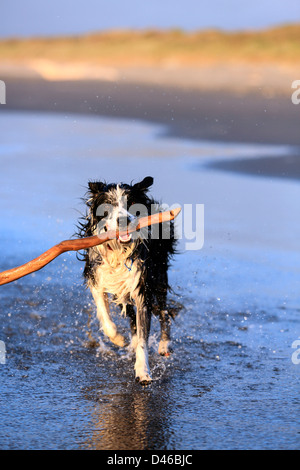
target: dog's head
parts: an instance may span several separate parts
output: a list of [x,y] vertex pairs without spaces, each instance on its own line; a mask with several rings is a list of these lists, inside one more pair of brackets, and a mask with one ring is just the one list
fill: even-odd
[[[138,217],[142,217],[150,214],[150,209],[152,201],[147,195],[148,188],[153,184],[153,178],[148,176],[141,181],[135,184],[108,184],[101,182],[89,182],[89,197],[87,201],[89,208],[90,229],[92,234],[101,233],[108,231],[125,232],[129,224],[134,224]],[[119,234],[117,240],[118,244],[124,246],[136,242],[138,238],[136,233],[131,233]],[[114,246],[110,241],[108,246]]]

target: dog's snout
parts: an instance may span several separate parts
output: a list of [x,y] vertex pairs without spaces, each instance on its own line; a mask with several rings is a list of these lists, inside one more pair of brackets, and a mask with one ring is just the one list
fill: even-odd
[[130,223],[131,222],[131,218],[128,216],[121,216],[117,218],[117,223],[119,228],[127,228],[127,227]]

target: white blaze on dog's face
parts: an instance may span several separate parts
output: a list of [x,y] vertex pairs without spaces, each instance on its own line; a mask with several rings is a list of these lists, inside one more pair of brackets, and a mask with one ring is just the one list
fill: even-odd
[[[124,190],[117,184],[117,187],[109,191],[108,198],[109,204],[105,204],[103,208],[102,207],[102,212],[105,217],[102,221],[102,231],[115,231],[126,232],[128,225],[134,221],[137,218],[131,214],[128,210],[128,199]],[[124,233],[126,234],[119,234],[118,239],[121,243],[129,243],[132,239],[132,234]]]

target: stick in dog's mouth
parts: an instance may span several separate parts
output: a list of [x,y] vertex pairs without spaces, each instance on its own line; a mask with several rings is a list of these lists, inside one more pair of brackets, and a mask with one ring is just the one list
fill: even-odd
[[158,213],[137,219],[137,224],[133,223],[129,225],[126,231],[112,231],[97,235],[80,239],[66,240],[59,243],[48,250],[37,258],[23,265],[0,273],[0,285],[7,284],[25,276],[41,269],[61,254],[68,251],[77,251],[82,250],[96,246],[106,242],[109,240],[117,238],[123,243],[128,242],[128,237],[132,237],[132,233],[150,225],[161,223],[173,220],[180,212],[182,208],[177,208],[172,210]]
[[117,238],[120,243],[125,244],[131,242],[133,238],[132,233],[135,231],[139,231],[138,227],[137,229],[139,223],[139,219],[135,218],[134,220],[130,221],[130,222],[127,226],[127,227],[122,228],[118,234]]

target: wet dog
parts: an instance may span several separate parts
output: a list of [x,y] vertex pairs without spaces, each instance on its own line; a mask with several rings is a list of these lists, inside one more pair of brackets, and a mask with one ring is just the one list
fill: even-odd
[[[170,261],[175,252],[175,243],[173,222],[167,222],[131,233],[127,233],[96,247],[88,249],[84,254],[85,265],[84,274],[87,285],[90,289],[97,307],[97,315],[104,333],[115,344],[121,347],[127,345],[124,336],[119,333],[110,315],[110,302],[117,303],[130,322],[131,338],[130,345],[136,352],[135,371],[136,380],[144,385],[152,381],[148,358],[148,342],[152,313],[159,315],[161,331],[159,346],[159,353],[166,356],[170,355],[170,317],[167,307],[167,294],[169,289],[168,272]],[[159,204],[148,195],[148,189],[153,183],[153,177],[147,177],[135,184],[108,184],[101,182],[90,182],[85,201],[87,205],[87,213],[84,221],[80,223],[79,236],[84,237],[111,230],[122,231],[137,221],[138,217],[152,214],[162,210]]]

